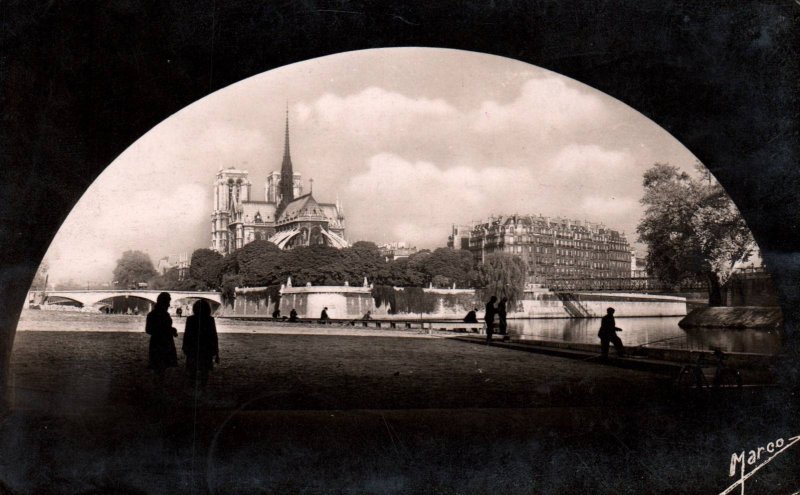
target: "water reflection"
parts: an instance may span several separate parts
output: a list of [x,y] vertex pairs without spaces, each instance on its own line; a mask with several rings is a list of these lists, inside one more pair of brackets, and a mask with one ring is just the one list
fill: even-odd
[[[719,347],[728,352],[746,352],[774,354],[781,350],[781,334],[777,331],[734,329],[699,329],[683,330],[678,325],[681,317],[668,317],[654,318],[617,318],[617,326],[624,330],[619,335],[626,346],[631,347],[643,345],[650,347],[664,347],[697,350],[707,350],[711,347]],[[509,332],[517,338],[599,344],[598,332],[601,320],[597,318],[580,318],[578,319],[533,319],[509,321]]]

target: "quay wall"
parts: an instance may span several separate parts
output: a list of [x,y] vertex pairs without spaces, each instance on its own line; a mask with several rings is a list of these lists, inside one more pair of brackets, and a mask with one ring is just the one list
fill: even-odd
[[[277,305],[282,316],[288,316],[293,308],[301,318],[318,318],[325,306],[330,319],[360,318],[369,310],[373,316],[385,319],[405,319],[416,318],[439,319],[462,319],[467,312],[476,307],[479,320],[483,317],[484,297],[480,290],[465,289],[409,288],[336,286],[305,286],[273,288],[238,288],[233,305],[225,307],[223,315],[270,317]],[[615,307],[617,317],[683,316],[687,314],[686,298],[681,297],[627,293],[550,292],[546,290],[526,290],[522,299],[508,309],[508,318],[592,318],[605,316],[607,307]]]

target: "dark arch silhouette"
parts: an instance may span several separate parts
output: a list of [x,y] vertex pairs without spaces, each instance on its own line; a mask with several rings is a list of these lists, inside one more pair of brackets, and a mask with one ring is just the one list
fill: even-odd
[[354,3],[342,11],[314,7],[314,2],[285,2],[273,5],[238,2],[151,2],[138,7],[120,3],[88,10],[83,6],[53,3],[39,6],[23,2],[4,9],[2,106],[5,119],[0,132],[2,183],[0,197],[0,381],[3,385],[18,316],[36,269],[55,232],[85,189],[119,153],[166,117],[209,93],[258,73],[298,61],[343,51],[396,46],[425,46],[464,49],[518,59],[569,76],[621,100],[654,120],[689,148],[710,169],[734,199],[754,233],[780,290],[790,338],[789,349],[795,353],[799,303],[800,267],[793,254],[800,248],[800,228],[796,227],[800,178],[797,119],[792,110],[798,107],[797,8],[795,4],[735,3],[730,7],[650,0],[563,2],[538,3],[512,0],[497,8],[482,3],[391,7]]

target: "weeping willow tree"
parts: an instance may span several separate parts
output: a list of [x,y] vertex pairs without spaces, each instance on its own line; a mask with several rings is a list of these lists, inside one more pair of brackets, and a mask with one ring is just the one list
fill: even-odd
[[506,297],[510,306],[522,299],[525,284],[527,268],[525,262],[520,258],[511,254],[499,252],[488,254],[480,268],[480,280],[485,292],[486,298],[495,295],[500,299]]

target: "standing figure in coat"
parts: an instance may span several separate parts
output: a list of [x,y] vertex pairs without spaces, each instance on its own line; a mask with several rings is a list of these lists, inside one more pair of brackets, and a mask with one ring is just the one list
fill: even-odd
[[208,374],[213,368],[213,362],[219,363],[219,353],[218,338],[214,319],[211,315],[211,309],[208,302],[200,299],[193,306],[193,315],[187,317],[183,341],[182,350],[186,357],[187,372],[194,382],[199,374],[201,388],[205,389],[208,378]]
[[174,340],[177,335],[177,331],[173,326],[168,310],[171,299],[169,293],[163,292],[158,295],[156,303],[152,311],[147,315],[145,332],[150,335],[149,350],[149,368],[154,370],[156,377],[156,381],[159,385],[163,384],[166,368],[177,366],[177,355]]
[[499,333],[505,337],[507,328],[507,305],[508,299],[505,297],[503,297],[498,304],[497,309],[497,313],[499,321]]
[[615,326],[614,308],[609,307],[607,310],[607,314],[602,318],[601,325],[598,336],[601,340],[601,355],[604,360],[608,357],[609,347],[609,343],[613,343],[619,357],[625,357],[624,348],[621,339],[617,336],[616,332],[623,330]]
[[484,319],[486,324],[486,343],[488,344],[491,342],[494,329],[494,322],[496,311],[495,305],[497,300],[497,296],[491,296],[490,300],[486,303]]

